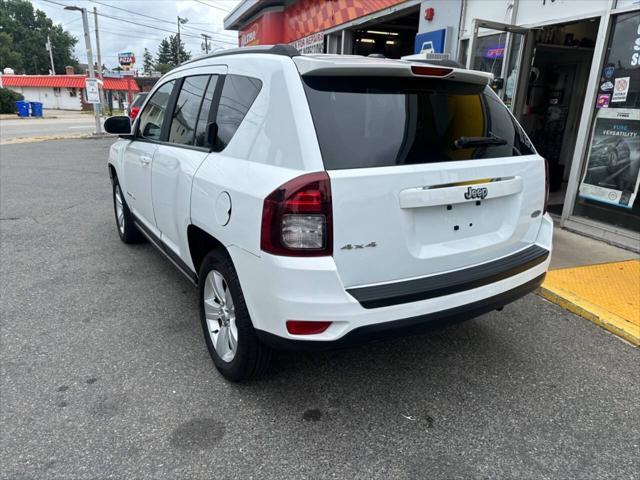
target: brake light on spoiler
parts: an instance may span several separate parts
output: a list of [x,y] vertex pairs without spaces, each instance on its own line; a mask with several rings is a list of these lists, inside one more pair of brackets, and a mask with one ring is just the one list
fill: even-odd
[[444,77],[452,73],[453,69],[449,68],[426,66],[417,66],[413,65],[415,66],[411,66],[411,70],[414,75],[428,76],[435,77]]

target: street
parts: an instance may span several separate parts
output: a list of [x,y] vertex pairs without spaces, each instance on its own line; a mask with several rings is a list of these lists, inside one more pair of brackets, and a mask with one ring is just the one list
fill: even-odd
[[[533,294],[486,316],[425,335],[324,353],[277,353],[267,378],[244,386],[227,383],[216,371],[207,353],[198,317],[196,289],[149,244],[123,245],[116,232],[106,160],[111,139],[73,139],[2,146],[0,155],[1,369],[1,479],[78,478],[154,479],[159,478],[371,478],[633,479],[638,475],[640,373],[638,350],[590,323]],[[2,138],[17,134],[21,121],[2,122]]]
[[77,136],[90,134],[94,132],[95,128],[95,117],[91,114],[83,114],[79,112],[66,112],[66,115],[56,118],[47,118],[48,112],[45,112],[45,118],[28,118],[24,119],[16,118],[2,119],[0,123],[0,143],[25,137],[72,136]]

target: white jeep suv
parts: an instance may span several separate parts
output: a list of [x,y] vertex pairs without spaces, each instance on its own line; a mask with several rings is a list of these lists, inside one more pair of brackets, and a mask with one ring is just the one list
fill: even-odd
[[132,126],[128,117],[111,117],[105,124],[106,130],[123,137],[110,148],[109,164],[118,233],[125,244],[147,238],[199,288],[200,316],[208,349],[217,368],[228,379],[240,382],[264,371],[272,348],[332,347],[389,335],[413,333],[501,308],[539,286],[549,265],[553,224],[546,212],[545,164],[507,108],[489,88],[487,74],[442,65],[355,56],[301,55],[289,45],[226,50],[188,62],[164,76],[150,93]]

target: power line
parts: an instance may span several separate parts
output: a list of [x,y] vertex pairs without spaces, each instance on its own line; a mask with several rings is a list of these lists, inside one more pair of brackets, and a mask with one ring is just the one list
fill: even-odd
[[[137,22],[132,20],[117,16],[98,12],[98,15],[102,17],[134,25],[138,27],[142,27],[173,34],[177,33],[174,31],[159,27],[154,25],[150,25]],[[60,3],[54,0],[42,0],[42,1],[64,7],[68,6],[68,5]],[[200,35],[192,34],[188,33],[184,33],[181,35],[188,37],[199,39],[201,38]],[[217,43],[225,43],[236,46],[236,42],[215,39]]]
[[[107,4],[97,0],[88,0],[99,5],[118,10],[135,15],[169,24],[173,26],[175,22],[165,19],[148,15],[131,10]],[[209,32],[205,30],[199,29],[186,25],[185,24],[184,28],[190,28],[196,30],[200,32],[209,33]]]
[[[165,29],[157,26],[145,24],[134,21],[120,17],[103,13],[98,12],[99,16],[110,19],[115,20],[134,25],[168,33],[175,34],[176,32],[172,30]],[[58,2],[54,0],[42,0],[42,1],[64,7],[69,6]],[[200,39],[201,38],[199,35],[187,33],[183,33],[183,37],[184,36]],[[226,43],[232,45],[236,45],[236,42],[226,41],[216,39],[217,42],[222,43]]]
[[228,13],[231,11],[222,7],[215,5],[210,4],[202,0],[193,0],[196,1],[198,3],[220,10],[226,13]]

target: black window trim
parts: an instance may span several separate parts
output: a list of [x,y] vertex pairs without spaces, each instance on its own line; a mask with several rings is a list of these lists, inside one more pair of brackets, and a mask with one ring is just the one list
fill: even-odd
[[[169,80],[158,87],[159,89],[163,85],[172,81],[175,81],[165,112],[160,138],[160,140],[149,139],[139,135],[139,124],[136,125],[136,130],[134,136],[135,141],[171,146],[176,148],[180,148],[210,153],[222,153],[228,145],[224,148],[220,150],[214,150],[214,143],[209,147],[202,147],[169,142],[168,139],[171,122],[180,91],[185,78],[195,76],[201,76],[208,75],[211,82],[211,77],[217,76],[218,80],[212,101],[212,107],[209,113],[208,124],[216,121],[221,97],[224,84],[228,75],[235,75],[232,73],[204,73],[193,75],[187,75]],[[243,75],[237,75],[258,80],[260,83],[260,88],[249,109],[258,97],[264,84],[260,78]],[[152,96],[144,100],[149,100]],[[202,101],[200,107],[202,109]]]
[[[135,130],[133,133],[133,140],[141,142],[158,144],[162,144],[163,135],[165,130],[165,126],[169,109],[172,104],[172,100],[176,93],[176,87],[182,83],[182,78],[175,78],[163,83],[156,88],[145,100],[144,107],[139,114],[135,124]],[[174,82],[165,113],[163,119],[163,123],[160,136],[160,140],[155,140],[142,136],[140,132],[140,122],[145,111],[149,104],[149,102],[157,92],[161,88],[169,82]],[[171,109],[171,117],[172,115],[173,109]]]
[[[240,126],[244,121],[251,108],[262,91],[262,87],[264,86],[264,82],[260,78],[247,75],[238,74],[230,73],[226,73],[224,77],[219,87],[220,87],[216,94],[217,95],[214,99],[216,108],[213,116],[210,115],[210,122],[215,122],[217,118],[218,109],[221,97],[224,84],[228,75],[233,75],[247,78],[257,80],[260,82],[260,87],[258,90],[258,92],[249,106],[246,113],[238,127],[239,130]],[[216,153],[220,153],[224,152],[235,136],[235,133],[234,133],[228,144],[223,148],[219,150],[216,150],[214,145],[211,146],[211,152]]]

